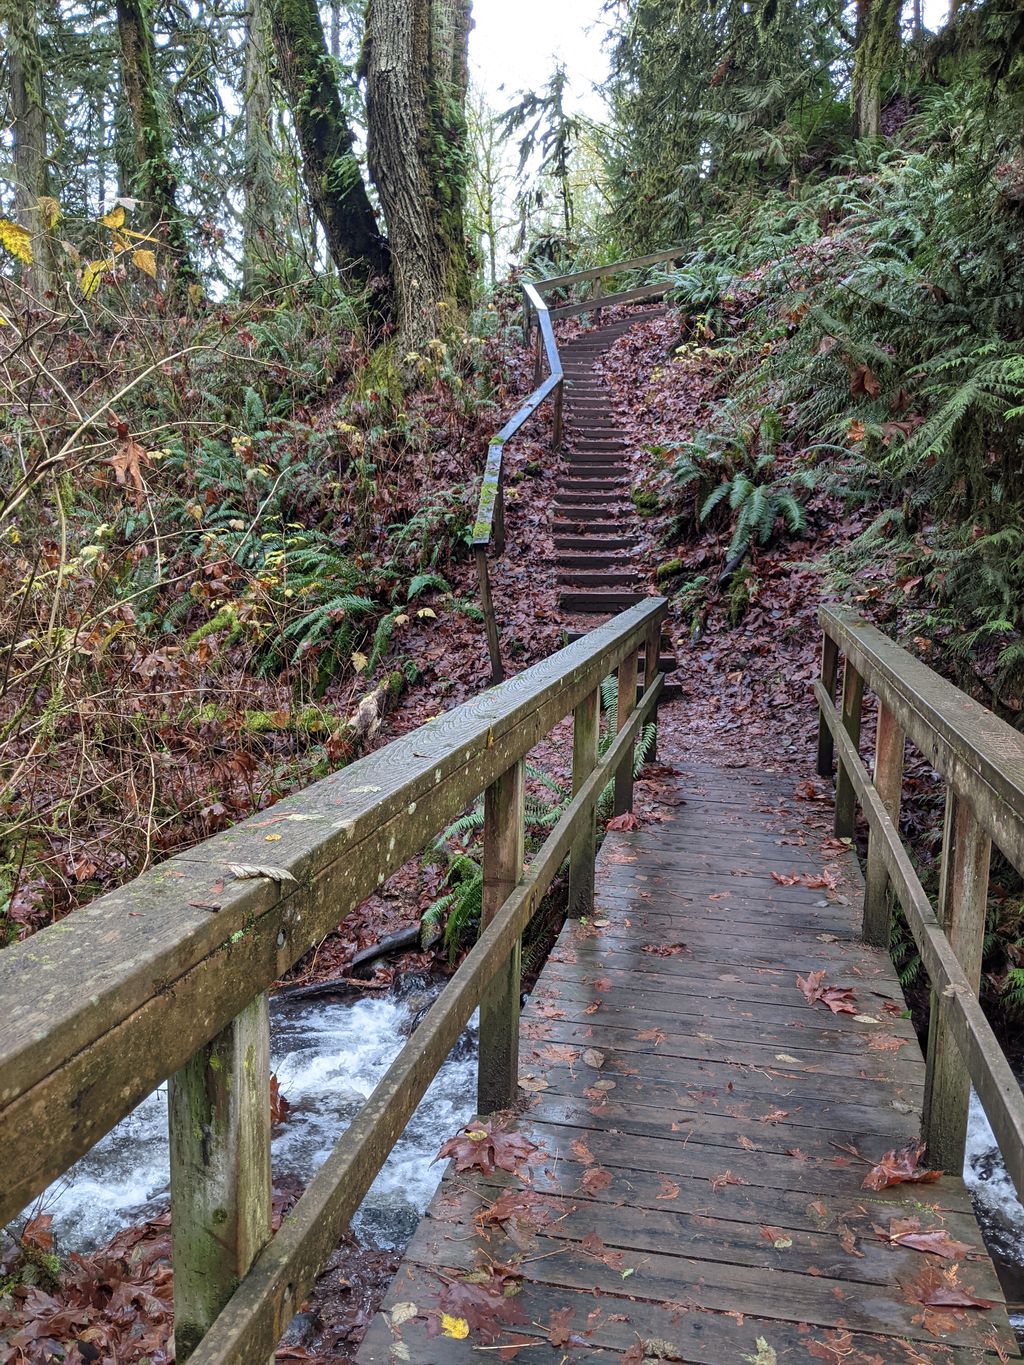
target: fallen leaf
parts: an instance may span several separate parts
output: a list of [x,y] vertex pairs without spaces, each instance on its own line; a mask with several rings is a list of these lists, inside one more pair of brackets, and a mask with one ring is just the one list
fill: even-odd
[[863,1180],[861,1188],[877,1191],[902,1183],[935,1181],[941,1178],[942,1172],[920,1167],[918,1163],[925,1150],[925,1142],[913,1139],[902,1147],[886,1152]]

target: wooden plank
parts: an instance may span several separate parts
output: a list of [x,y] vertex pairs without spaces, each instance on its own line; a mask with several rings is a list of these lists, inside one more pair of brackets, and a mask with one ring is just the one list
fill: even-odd
[[[521,980],[521,938],[515,940],[507,957],[484,990],[480,1005],[477,1103],[478,1113],[488,1114],[505,1108],[513,1102],[518,1091],[519,1027]],[[525,761],[521,758],[485,792],[483,846],[483,883],[481,913],[482,930],[493,922],[523,877],[525,826],[524,822],[525,782]]]
[[[608,307],[662,297],[675,287],[670,279],[657,283],[638,287],[604,296],[603,304]],[[593,311],[593,303],[589,299],[582,302],[558,306],[550,310],[552,319],[560,319],[575,316]]]
[[[842,704],[842,724],[854,748],[858,746],[861,726],[864,680],[848,657],[844,665]],[[837,836],[851,838],[854,832],[855,818],[855,801],[852,781],[841,761],[837,776],[834,828]]]
[[[581,822],[579,833],[570,856],[570,875],[568,905],[569,915],[576,916],[589,913],[593,906],[594,894],[596,839],[596,809],[585,822]],[[598,760],[600,729],[600,689],[596,688],[575,707],[573,729],[572,790],[577,792],[593,770]]]
[[[633,651],[620,662],[617,672],[617,704],[616,731],[621,731],[627,724],[635,703],[638,671],[638,651]],[[633,782],[634,750],[631,745],[616,771],[614,783],[613,811],[616,816],[631,811],[633,803]]]
[[[671,248],[646,255],[578,272],[537,280],[531,282],[535,290],[542,294],[569,284],[600,279],[620,273],[625,273],[648,266],[678,259],[687,253],[685,248]],[[615,329],[606,328],[601,330],[603,336]],[[606,305],[606,298],[601,302]]]
[[[973,815],[952,791],[948,791],[945,812],[938,917],[950,945],[976,995],[980,985],[986,928],[991,842]],[[926,1137],[931,1160],[943,1169],[962,1171],[970,1098],[970,1077],[956,1043],[949,1016],[951,1010],[943,993],[933,988],[931,994],[927,1076],[923,1133]]]
[[[898,828],[902,786],[906,736],[893,712],[882,702],[879,706],[873,779],[874,784],[894,826]],[[869,841],[864,899],[863,934],[865,941],[888,949],[891,936],[891,917],[889,909],[889,878],[876,836],[870,835]]]
[[270,1049],[268,997],[263,993],[169,1080],[168,1095],[176,1360],[187,1361],[271,1235],[270,1088]]
[[[837,675],[839,650],[835,641],[829,634],[823,633],[820,678],[824,690],[830,697],[834,698]],[[831,779],[834,757],[834,750],[830,731],[824,717],[819,716],[817,763],[816,767],[819,776]]]

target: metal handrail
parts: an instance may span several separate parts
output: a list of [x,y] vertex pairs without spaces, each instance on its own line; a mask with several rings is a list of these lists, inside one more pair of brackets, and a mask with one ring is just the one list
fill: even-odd
[[[533,317],[538,322],[533,392],[489,443],[471,542],[476,562],[493,683],[501,682],[505,676],[500,647],[500,637],[489,572],[488,553],[492,546],[501,555],[505,545],[503,467],[504,448],[549,397],[553,399],[552,451],[561,447],[563,426],[564,375],[553,327],[553,319],[592,311],[599,315],[603,307],[661,296],[672,286],[668,280],[609,295],[602,292],[604,278],[677,259],[684,254],[684,248],[673,248],[579,272],[523,283],[524,342],[529,345]],[[545,292],[583,281],[594,281],[591,299],[550,308],[544,297]],[[545,363],[548,370],[547,378],[542,377]]]

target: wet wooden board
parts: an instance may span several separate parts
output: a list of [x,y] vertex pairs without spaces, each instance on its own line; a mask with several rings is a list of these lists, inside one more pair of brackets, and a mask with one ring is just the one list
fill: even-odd
[[[513,1358],[533,1362],[677,1360],[711,1365],[827,1361],[857,1365],[985,1362],[1021,1359],[963,1181],[953,1177],[870,1192],[861,1186],[871,1163],[919,1134],[924,1065],[893,967],[885,955],[858,942],[860,885],[849,852],[831,841],[822,804],[795,799],[794,783],[775,775],[723,770],[692,770],[668,781],[660,819],[607,837],[599,859],[594,913],[566,925],[522,1015],[520,1058],[525,1111],[509,1123],[537,1148],[517,1172],[448,1171],[357,1357],[362,1362],[449,1362]],[[952,1260],[890,1243],[886,1235],[894,1221],[908,1219],[964,1245]],[[795,978],[819,970],[852,993],[852,1015],[807,1002]],[[467,1285],[492,1272],[510,1294],[492,1313],[459,1315]],[[991,1306],[945,1310],[922,1302],[953,1283]]]

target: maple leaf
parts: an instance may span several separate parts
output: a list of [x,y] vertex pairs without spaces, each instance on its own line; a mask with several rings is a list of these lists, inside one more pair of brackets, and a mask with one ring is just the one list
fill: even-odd
[[993,1301],[978,1297],[957,1282],[957,1267],[953,1266],[944,1272],[933,1266],[927,1266],[917,1280],[902,1283],[911,1300],[929,1307],[957,1309],[973,1309],[986,1310],[994,1306]]
[[853,397],[866,397],[870,399],[878,398],[880,391],[880,384],[877,378],[867,365],[861,364],[856,368],[851,377],[851,393]]
[[475,1218],[482,1225],[490,1224],[499,1225],[514,1221],[521,1226],[538,1227],[546,1225],[555,1215],[557,1204],[531,1190],[508,1189],[488,1207],[477,1211]]
[[140,506],[145,489],[141,469],[152,464],[149,452],[131,436],[125,424],[115,417],[114,421],[118,439],[114,454],[106,461],[114,470],[116,482],[120,486],[126,486],[130,482],[134,489],[136,506]]
[[806,978],[797,974],[796,983],[809,1003],[824,1003],[834,1014],[843,1013],[855,1014],[856,1010],[856,995],[852,988],[844,988],[834,985],[830,985],[825,982],[826,971],[810,972]]
[[605,828],[610,831],[629,831],[637,829],[641,823],[638,817],[631,812],[626,812],[607,820]]
[[611,1174],[604,1168],[595,1165],[588,1168],[584,1173],[580,1181],[580,1189],[587,1194],[594,1194],[609,1188],[612,1183]]
[[663,945],[649,944],[643,945],[641,950],[645,953],[656,956],[665,957],[680,955],[688,951],[687,945],[681,941],[673,944]]
[[493,1265],[471,1271],[464,1277],[445,1280],[438,1295],[439,1313],[431,1313],[428,1318],[427,1335],[433,1337],[441,1334],[444,1317],[466,1322],[469,1329],[476,1330],[484,1344],[493,1343],[507,1326],[527,1321],[516,1300],[521,1284],[521,1278],[505,1266]]
[[666,1040],[666,1035],[663,1030],[655,1027],[638,1032],[636,1035],[636,1041],[653,1041],[657,1047]]
[[21,1245],[44,1253],[52,1252],[54,1243],[52,1228],[52,1214],[40,1214],[28,1221],[21,1234],[20,1240]]
[[742,1186],[750,1185],[745,1179],[735,1176],[729,1168],[721,1174],[713,1177],[712,1176],[710,1183],[712,1190],[717,1193],[727,1185]]
[[874,1230],[881,1240],[890,1245],[905,1246],[952,1260],[963,1260],[971,1250],[969,1245],[952,1238],[947,1229],[922,1230],[918,1218],[893,1218],[888,1230],[873,1224]]
[[276,1074],[272,1073],[270,1077],[270,1106],[271,1122],[276,1125],[285,1121],[291,1109],[291,1105],[281,1090]]
[[570,1144],[572,1152],[583,1165],[594,1165],[595,1159],[586,1142],[584,1139],[576,1139]]
[[680,1184],[663,1175],[659,1177],[661,1191],[656,1197],[657,1200],[663,1200],[670,1201],[678,1198],[680,1191]]
[[581,1249],[587,1254],[601,1261],[611,1269],[620,1270],[624,1263],[625,1255],[623,1251],[609,1249],[596,1232],[591,1232],[584,1237],[581,1243]]
[[460,1134],[444,1143],[434,1160],[450,1157],[455,1158],[455,1169],[459,1172],[475,1168],[490,1176],[498,1168],[517,1174],[519,1166],[531,1160],[540,1148],[521,1133],[484,1123],[472,1123]]
[[575,1309],[571,1306],[552,1311],[548,1322],[547,1339],[551,1344],[559,1349],[575,1343],[569,1326],[575,1314]]
[[931,1182],[941,1178],[943,1172],[920,1167],[919,1163],[925,1149],[925,1142],[913,1139],[902,1147],[886,1152],[863,1180],[861,1188],[877,1191],[902,1183]]

